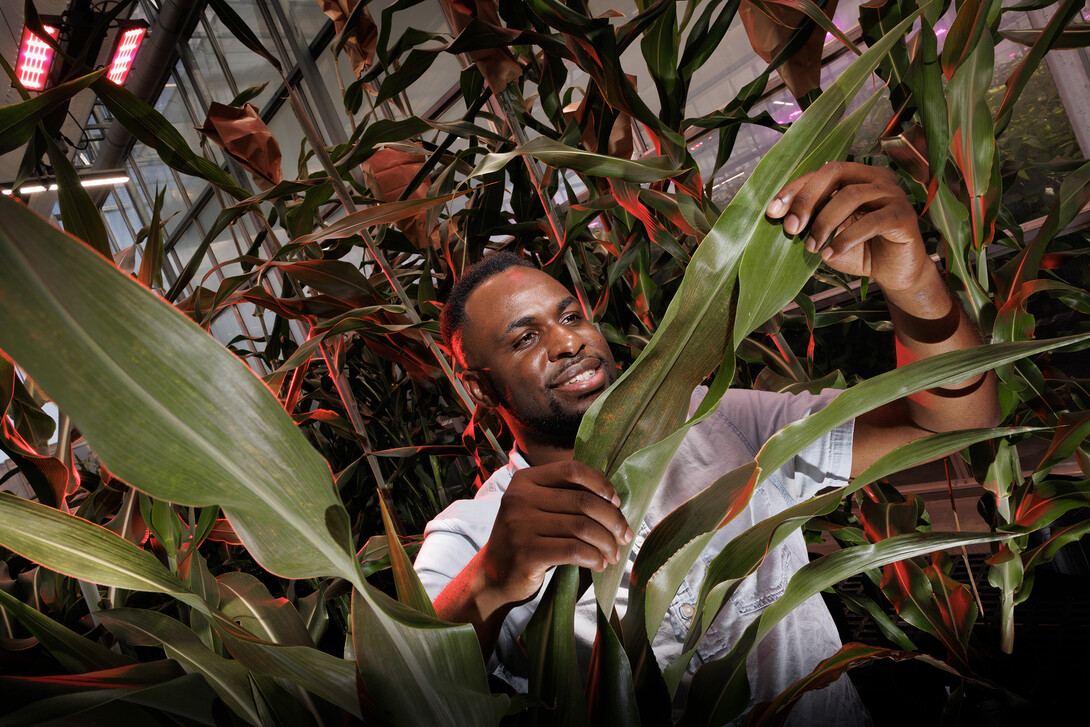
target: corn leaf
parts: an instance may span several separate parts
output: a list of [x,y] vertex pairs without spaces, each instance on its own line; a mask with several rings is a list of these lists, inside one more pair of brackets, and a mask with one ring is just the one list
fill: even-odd
[[725,723],[742,713],[749,701],[749,688],[745,665],[746,657],[780,620],[806,599],[842,580],[865,570],[938,550],[974,544],[1002,541],[1011,537],[1003,534],[929,533],[914,533],[894,537],[869,546],[859,546],[831,553],[803,566],[790,581],[784,594],[765,609],[759,617],[745,630],[734,648],[723,658],[706,663],[694,675],[689,700],[679,725],[716,725]]
[[81,673],[86,671],[107,669],[129,665],[133,662],[129,657],[113,652],[94,641],[74,632],[0,588],[0,607],[16,618],[58,661],[69,673]]
[[273,598],[265,586],[251,574],[239,572],[226,572],[215,578],[219,591],[219,611],[259,638],[279,644],[313,647],[313,643],[300,615],[293,605],[285,598]]
[[103,612],[98,615],[106,627],[120,639],[132,645],[162,645],[168,657],[175,660],[189,673],[200,673],[215,691],[235,713],[253,725],[261,725],[262,721],[255,703],[247,669],[236,661],[226,659],[208,649],[194,632],[179,622],[163,614],[151,610],[123,608]]
[[[507,695],[490,695],[479,643],[471,625],[440,622],[369,587],[368,599],[355,590],[352,600],[352,642],[357,658],[357,666],[368,693],[383,700],[383,722],[397,725],[422,724],[495,725],[507,711],[510,701]],[[378,627],[379,623],[393,619],[412,628]],[[408,689],[407,684],[418,685],[417,689]]]
[[545,137],[538,137],[510,152],[487,154],[468,177],[472,178],[486,175],[501,169],[518,156],[529,155],[554,168],[566,168],[593,176],[620,178],[632,183],[646,183],[674,177],[684,171],[675,167],[670,159],[662,156],[652,157],[645,161],[633,161],[597,154],[561,144]]
[[82,519],[4,492],[0,494],[0,544],[50,569],[85,581],[131,590],[167,593],[200,609],[207,608],[201,600],[189,592],[184,584],[152,555],[111,531]]
[[[45,91],[25,101],[0,108],[0,154],[4,154],[21,147],[29,141],[37,124],[70,100],[75,95],[103,76],[109,69],[100,69],[93,72]],[[4,64],[10,75],[14,76],[5,59]]]

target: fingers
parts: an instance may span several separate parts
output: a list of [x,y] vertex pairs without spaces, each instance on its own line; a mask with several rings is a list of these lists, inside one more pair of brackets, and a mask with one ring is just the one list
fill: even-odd
[[[810,224],[812,218],[827,205],[834,196],[838,196],[848,187],[855,185],[868,186],[875,190],[884,189],[888,195],[903,195],[896,183],[896,176],[889,170],[855,163],[833,162],[816,171],[805,174],[783,187],[766,209],[766,214],[770,217],[784,220],[784,230],[790,234],[798,234]],[[840,222],[847,218],[842,215]],[[872,197],[878,192],[871,192]]]
[[[806,248],[811,252],[819,252],[824,260],[831,261],[850,253],[867,241],[880,237],[896,242],[909,241],[900,239],[903,235],[904,213],[890,207],[882,207],[864,215],[848,225],[838,232],[833,228],[834,235],[830,237],[831,233],[815,230],[812,226],[810,235],[806,242]],[[915,224],[914,218],[910,218],[911,223]]]
[[568,460],[518,471],[514,476],[513,483],[517,479],[525,479],[544,487],[567,489],[582,489],[594,494],[603,499],[619,507],[620,499],[609,480],[600,472],[592,467],[574,460]]

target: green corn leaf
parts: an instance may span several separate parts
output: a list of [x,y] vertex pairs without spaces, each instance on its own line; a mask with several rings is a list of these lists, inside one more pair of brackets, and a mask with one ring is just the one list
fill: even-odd
[[[991,84],[994,59],[994,52],[990,40],[983,36],[966,61],[959,66],[950,79],[947,89],[947,97],[949,102],[950,148],[955,162],[962,174],[968,196],[972,235],[977,249],[990,239],[991,233],[985,228],[996,212],[986,207],[986,198],[992,179],[992,169],[996,148],[992,118],[985,96]],[[948,38],[945,48],[949,48],[952,39]]]
[[985,30],[991,20],[1001,9],[999,0],[968,0],[959,7],[954,21],[951,25],[945,39],[942,54],[942,68],[947,79],[951,79],[954,73],[976,49],[980,40],[985,34]]
[[5,492],[0,494],[0,544],[52,570],[89,582],[131,590],[159,592],[169,594],[198,608],[205,608],[203,601],[191,594],[181,580],[162,566],[154,556],[103,527]]
[[399,600],[410,607],[433,618],[436,614],[430,598],[424,588],[397,534],[383,497],[379,496],[379,502],[388,544],[392,571]]
[[1090,532],[1090,519],[1074,524],[1052,529],[1046,541],[1040,545],[1021,554],[1023,578],[1015,593],[1015,603],[1022,603],[1029,597],[1034,581],[1036,567],[1051,561],[1059,550],[1068,544],[1077,541]]
[[1054,236],[1069,224],[1090,199],[1090,161],[1065,177],[1061,185],[1057,198],[1033,240],[1009,262],[999,270],[998,278],[1009,281],[1007,291],[1016,289],[1022,284],[1035,278],[1038,274],[1040,262]]
[[[628,484],[612,477],[622,462],[636,451],[678,429],[692,391],[734,348],[724,322],[729,320],[735,276],[747,243],[761,231],[779,233],[779,229],[765,217],[764,210],[775,194],[788,182],[800,158],[819,166],[821,162],[811,155],[833,128],[844,103],[857,92],[876,65],[916,17],[910,16],[860,57],[804,113],[763,159],[697,250],[658,330],[635,364],[626,371],[604,396],[599,397],[584,417],[576,444],[576,458],[608,474],[622,497],[622,510],[629,522],[640,522],[673,449],[665,447],[645,456],[645,463],[656,461],[653,468],[642,467],[640,494],[630,496]],[[628,552],[624,549],[619,563],[594,576],[596,595],[604,612],[610,609]],[[781,291],[785,303],[796,295],[798,289]],[[800,257],[805,251],[797,246],[782,251]],[[836,151],[831,144],[823,147],[830,155]]]
[[974,544],[1000,541],[1008,538],[1004,534],[914,533],[893,537],[869,546],[859,546],[831,553],[803,566],[790,581],[784,594],[765,609],[762,613],[745,631],[733,649],[725,657],[705,664],[694,675],[689,700],[679,725],[722,724],[738,716],[749,702],[749,688],[745,665],[746,657],[773,627],[803,601],[830,586],[862,571],[934,551]]
[[95,641],[74,632],[11,595],[0,588],[0,607],[16,618],[57,660],[63,668],[72,673],[81,673],[86,671],[108,669],[125,666],[132,663],[131,659],[102,646]]
[[[458,708],[490,699],[477,643],[469,626],[457,632],[414,611],[411,617],[363,581],[350,539],[348,515],[339,500],[328,465],[309,444],[273,395],[246,366],[174,309],[94,253],[48,225],[15,202],[0,199],[0,210],[7,222],[0,234],[0,303],[16,323],[0,330],[0,345],[65,409],[112,472],[157,498],[190,506],[219,505],[257,562],[283,578],[338,574],[366,591],[356,599],[356,633],[368,633],[357,653],[381,666],[371,676],[395,680],[400,689],[376,691],[382,699],[442,715],[449,709],[441,699],[421,698],[441,676],[458,675]],[[14,549],[25,540],[62,565],[76,563],[85,579],[125,588],[161,590],[205,608],[149,555],[103,529],[97,529],[154,563],[153,579],[135,567],[150,568],[143,560],[119,574],[113,560],[138,557],[116,545],[119,556],[103,564],[91,558],[111,543],[98,535],[87,554],[48,551],[49,542],[79,542],[65,537],[42,538],[42,527],[20,533],[28,518],[21,514],[0,521],[1,541]],[[271,659],[265,649],[218,620],[214,625],[221,638],[297,676],[313,666],[314,656]],[[439,654],[448,654],[459,666],[425,681],[411,676],[429,668]],[[337,685],[314,680],[301,684],[343,706],[346,698]],[[6,512],[37,507],[9,496],[2,497]],[[348,683],[351,704],[358,706],[353,675]],[[35,518],[65,517],[52,510]]]
[[[1070,21],[1079,11],[1083,4],[1077,0],[1066,0],[1056,12],[1044,30],[1014,31],[1015,37],[1010,36],[1010,31],[1000,32],[1006,39],[1031,45],[1030,51],[1022,60],[1006,81],[1006,92],[995,114],[995,136],[1001,135],[1011,118],[1015,104],[1033,74],[1049,50],[1090,45],[1090,24],[1085,24],[1083,29],[1066,29]],[[1080,45],[1071,46],[1070,43],[1077,38],[1081,38]]]
[[576,726],[589,724],[589,709],[580,680],[574,635],[574,608],[579,596],[579,569],[574,566],[561,566],[554,569],[544,597],[528,623],[523,635],[530,661],[529,673],[530,695],[548,705],[556,705],[555,709],[538,711],[535,725]]
[[112,260],[112,254],[106,229],[98,209],[83,186],[77,172],[65,153],[61,150],[53,139],[43,135],[57,182],[60,217],[66,231],[82,241],[108,259]]
[[[900,447],[884,456],[856,477],[850,485],[840,490],[815,497],[791,507],[759,523],[733,539],[710,563],[696,605],[696,609],[685,645],[685,653],[666,669],[667,683],[674,689],[686,668],[699,640],[728,598],[747,576],[756,571],[766,553],[783,541],[789,534],[813,517],[827,514],[833,511],[845,497],[867,485],[891,474],[984,440],[1037,430],[1033,428],[1023,429],[998,428],[994,429],[968,430],[931,435]],[[672,585],[673,591],[677,590],[678,582]],[[786,428],[770,440],[782,435]]]
[[[296,684],[353,715],[361,717],[356,681],[356,670],[351,662],[310,647],[282,645],[273,643],[257,638],[222,614],[214,614],[213,626],[232,656],[249,671]],[[403,684],[405,690],[411,692],[411,686]]]
[[179,622],[159,612],[140,609],[121,608],[102,612],[98,615],[105,626],[120,639],[133,645],[161,645],[169,658],[174,659],[189,673],[201,674],[232,711],[253,725],[261,725],[262,721],[251,690],[250,677],[245,667],[236,661],[227,659],[209,650],[194,632]]
[[[310,446],[273,396],[245,365],[173,308],[95,254],[78,245],[16,203],[0,199],[7,224],[0,236],[0,301],[18,323],[0,331],[0,348],[8,352],[69,414],[113,473],[157,498],[193,507],[220,504],[252,554],[268,569],[285,577],[339,574],[358,581],[358,570],[349,546],[334,539],[326,528],[327,510],[342,510],[327,464]],[[246,467],[239,464],[242,452],[255,453]],[[113,292],[107,300],[100,292],[107,289]]]
[[844,605],[854,613],[870,618],[875,625],[887,639],[905,650],[916,650],[916,646],[901,628],[897,626],[883,608],[872,599],[863,595],[837,590],[836,594]]
[[770,702],[756,705],[749,715],[747,725],[780,724],[787,718],[791,710],[805,693],[829,686],[850,669],[865,665],[879,659],[889,659],[901,661],[919,656],[909,651],[900,651],[870,646],[859,643],[850,643],[844,645],[837,653],[820,662],[810,674],[797,681]]
[[91,85],[102,102],[118,122],[144,144],[155,150],[166,164],[180,172],[205,179],[239,200],[250,198],[250,194],[219,166],[192,151],[182,136],[170,122],[152,107],[124,88],[99,76]]
[[150,707],[162,713],[178,717],[190,724],[215,724],[211,709],[218,698],[201,675],[187,675],[175,661],[167,659],[112,669],[69,675],[26,677],[14,676],[0,677],[0,687],[10,699],[6,704],[11,710],[0,718],[0,727],[27,727],[51,723],[89,724],[97,719],[116,724],[146,717],[147,713],[142,707]]
[[215,578],[219,591],[219,611],[257,637],[278,644],[314,647],[313,643],[300,615],[293,605],[285,598],[274,598],[260,581],[250,574],[238,572],[226,572]]
[[[0,154],[4,154],[24,146],[31,138],[37,124],[70,100],[75,95],[106,74],[108,69],[103,68],[45,91],[27,100],[0,108]],[[10,75],[14,76],[5,59],[4,64]]]
[[489,154],[482,158],[468,178],[483,176],[498,171],[518,156],[529,155],[554,168],[565,168],[593,176],[614,177],[637,184],[663,180],[679,175],[685,170],[676,168],[670,159],[662,156],[652,157],[645,161],[631,161],[594,153],[567,146],[545,137],[538,137],[510,152]]
[[279,73],[282,69],[279,60],[270,52],[266,49],[252,29],[234,10],[226,0],[209,0],[209,4],[219,18],[236,39],[244,46],[270,63]]
[[[506,695],[490,695],[479,643],[471,625],[443,623],[393,599],[367,585],[369,591],[367,599],[355,590],[352,600],[352,642],[356,655],[359,672],[369,693],[382,701],[382,721],[397,725],[422,724],[495,725],[507,711],[511,700]],[[378,627],[380,622],[394,620],[413,628]],[[406,689],[406,683],[419,685],[418,689]]]

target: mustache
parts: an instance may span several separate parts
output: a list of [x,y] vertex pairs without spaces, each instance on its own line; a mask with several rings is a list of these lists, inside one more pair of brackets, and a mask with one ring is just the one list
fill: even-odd
[[598,366],[601,367],[605,365],[605,361],[601,356],[593,354],[584,354],[584,356],[564,362],[563,367],[552,377],[549,386],[556,386],[567,377],[567,373],[572,367],[581,365],[589,359],[598,362]]

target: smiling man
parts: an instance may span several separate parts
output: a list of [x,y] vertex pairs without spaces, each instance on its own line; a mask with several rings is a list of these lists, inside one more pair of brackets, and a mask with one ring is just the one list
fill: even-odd
[[[621,545],[634,541],[629,567],[648,532],[663,517],[725,473],[753,459],[761,445],[780,428],[826,405],[838,392],[792,395],[731,389],[711,416],[691,429],[673,459],[644,521],[630,526],[619,511],[617,494],[601,473],[572,459],[575,437],[583,414],[616,377],[617,367],[605,341],[566,287],[510,253],[490,255],[467,271],[455,287],[442,313],[443,336],[464,370],[462,380],[477,405],[495,409],[511,429],[516,443],[509,464],[492,475],[472,500],[458,501],[429,523],[415,566],[442,619],[472,624],[497,675],[525,692],[525,655],[516,641],[536,607],[553,566],[569,563],[599,571],[618,560]],[[891,172],[856,164],[830,164],[787,185],[765,211],[793,235],[809,227],[808,247],[838,271],[869,276],[883,287],[895,329],[899,364],[976,344],[980,340],[925,252],[914,211]],[[840,486],[894,447],[933,432],[995,424],[999,414],[993,377],[988,374],[947,389],[929,391],[875,410],[828,433],[766,479],[743,512],[720,531],[684,581],[651,644],[660,668],[679,656],[708,563],[729,540],[755,524],[829,486]],[[817,595],[790,613],[751,654],[748,665],[753,703],[771,699],[840,648],[836,628]],[[702,663],[726,654],[748,623],[782,594],[792,574],[807,561],[806,546],[798,530],[772,552],[728,602],[704,637],[674,703],[681,709],[690,676]],[[790,724],[862,725],[867,716],[847,678],[805,696],[792,713]],[[584,668],[596,630],[594,595],[587,591],[576,608],[576,627]],[[621,614],[627,606],[627,578],[615,601]],[[707,390],[700,386],[692,395],[691,414]]]

